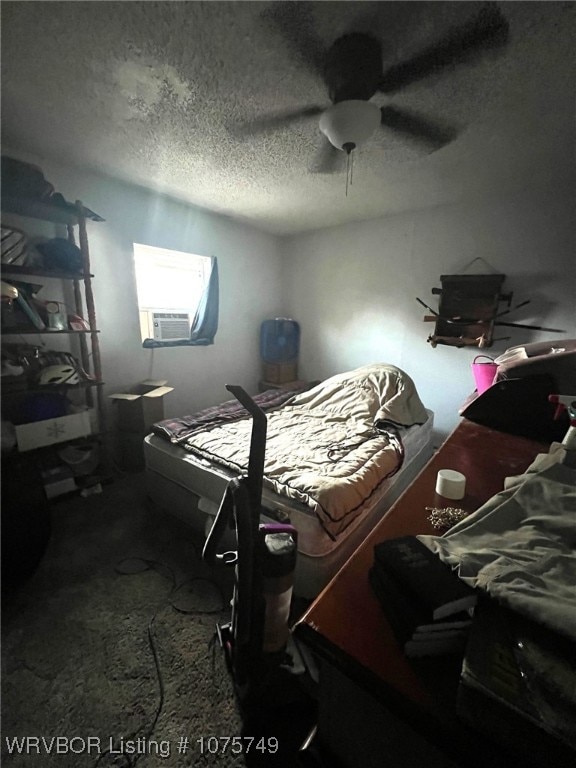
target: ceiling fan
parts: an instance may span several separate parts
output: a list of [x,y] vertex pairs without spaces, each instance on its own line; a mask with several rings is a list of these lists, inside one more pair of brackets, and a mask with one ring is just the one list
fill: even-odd
[[[289,43],[324,80],[331,105],[314,105],[267,115],[236,127],[237,135],[246,136],[281,128],[306,118],[319,117],[319,129],[325,136],[310,170],[316,173],[329,173],[341,169],[343,158],[368,140],[379,127],[391,131],[432,150],[438,149],[456,138],[456,130],[410,110],[397,108],[389,104],[380,107],[370,99],[377,94],[395,94],[411,84],[456,65],[474,60],[485,51],[503,46],[508,40],[508,24],[495,2],[486,2],[478,15],[465,25],[453,30],[445,37],[412,58],[383,70],[381,42],[369,33],[351,32],[339,37],[326,51],[322,51],[316,38],[307,27],[306,18],[283,18],[279,29]],[[289,3],[294,13],[307,4]]]

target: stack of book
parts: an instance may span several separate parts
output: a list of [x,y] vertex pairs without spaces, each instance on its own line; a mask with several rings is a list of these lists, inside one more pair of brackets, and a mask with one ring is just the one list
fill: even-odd
[[413,535],[384,541],[374,547],[374,563],[369,573],[370,583],[399,642],[403,644],[405,654],[410,657],[417,657],[461,652],[464,648],[477,598],[475,591],[461,580],[453,570]]

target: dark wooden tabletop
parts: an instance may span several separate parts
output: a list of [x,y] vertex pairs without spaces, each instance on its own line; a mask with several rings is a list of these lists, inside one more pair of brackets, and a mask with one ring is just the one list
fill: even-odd
[[[435,691],[423,677],[420,665],[405,657],[369,584],[368,572],[373,562],[373,549],[375,544],[385,539],[406,535],[439,534],[429,522],[426,507],[460,507],[471,513],[504,488],[504,478],[523,473],[538,453],[548,451],[548,445],[494,430],[463,419],[414,481],[395,503],[297,623],[296,635],[318,652],[340,657],[367,671],[392,692],[420,708],[431,709],[439,704]],[[435,494],[436,475],[440,469],[455,469],[467,476],[466,495],[461,501],[451,501]]]

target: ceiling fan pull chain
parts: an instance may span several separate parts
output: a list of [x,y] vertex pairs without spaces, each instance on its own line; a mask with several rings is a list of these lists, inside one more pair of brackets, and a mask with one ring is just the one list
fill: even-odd
[[349,156],[350,162],[350,186],[352,186],[353,182],[354,159],[354,151],[352,151]]
[[349,145],[344,147],[347,156],[346,167],[346,197],[348,194],[348,190],[349,186],[352,186],[353,178],[353,165],[354,161],[353,154],[353,145]]

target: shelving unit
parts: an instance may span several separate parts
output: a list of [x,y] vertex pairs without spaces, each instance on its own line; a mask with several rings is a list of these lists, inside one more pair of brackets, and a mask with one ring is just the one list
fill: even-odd
[[3,387],[3,397],[21,396],[35,392],[80,392],[88,408],[95,408],[95,427],[90,436],[105,434],[105,414],[102,387],[103,383],[99,342],[99,331],[97,327],[95,305],[92,287],[93,276],[90,269],[90,256],[86,223],[87,219],[95,221],[105,221],[101,217],[88,209],[79,201],[55,205],[46,202],[9,197],[2,197],[2,212],[66,227],[66,235],[68,242],[79,247],[82,257],[82,269],[79,273],[45,268],[1,264],[1,277],[9,282],[10,278],[30,282],[30,278],[49,278],[61,281],[70,281],[72,285],[74,313],[87,321],[89,330],[58,330],[12,327],[2,328],[2,341],[6,342],[20,336],[42,336],[44,342],[49,336],[75,338],[78,349],[68,350],[77,356],[84,371],[89,375],[91,380],[74,385],[42,386],[33,383],[23,387]]
[[3,329],[3,335],[28,335],[49,334],[50,336],[59,335],[83,335],[101,332],[97,330],[93,331],[65,330],[48,330],[11,328],[7,330]]

